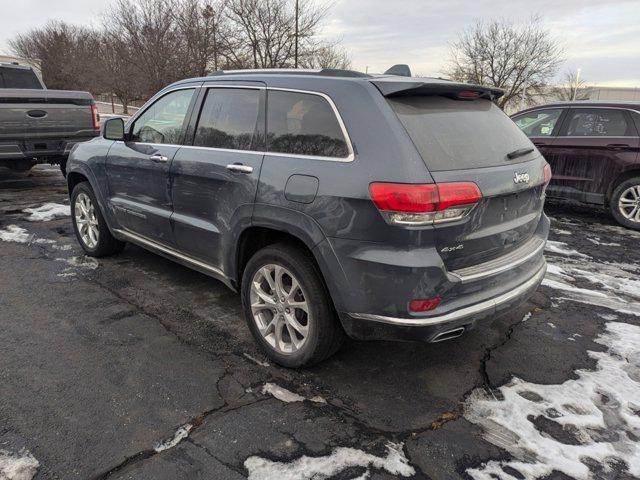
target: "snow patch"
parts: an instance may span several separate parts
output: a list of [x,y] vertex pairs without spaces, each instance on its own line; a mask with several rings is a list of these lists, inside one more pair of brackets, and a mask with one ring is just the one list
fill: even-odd
[[262,394],[269,394],[281,401],[286,403],[299,402],[306,400],[316,403],[326,403],[326,401],[323,397],[319,396],[315,396],[308,399],[298,394],[284,388],[273,383],[266,383],[261,390]]
[[[508,451],[515,459],[507,461],[491,461],[466,471],[474,480],[488,480],[492,479],[511,480],[515,477],[505,472],[505,468],[515,469],[526,479],[537,479],[549,475],[556,470],[579,480],[594,478],[583,460],[590,459],[609,471],[623,462],[632,476],[640,476],[640,415],[640,327],[618,322],[608,322],[605,331],[594,340],[608,348],[606,352],[588,351],[590,357],[597,360],[595,370],[576,370],[576,378],[557,385],[543,385],[531,383],[515,377],[506,385],[500,388],[503,400],[498,400],[479,389],[472,392],[465,406],[465,418],[483,428],[486,440]],[[543,419],[546,426],[555,423],[558,428],[543,432],[533,424],[532,419]],[[571,441],[556,439],[558,432],[571,437]]]
[[[323,480],[334,476],[348,468],[361,467],[368,468],[372,467],[381,470],[386,470],[389,474],[407,477],[414,475],[416,471],[409,464],[403,450],[403,444],[390,442],[386,444],[387,454],[384,458],[354,448],[342,447],[334,449],[332,453],[326,456],[318,457],[303,456],[289,463],[271,461],[257,456],[250,457],[243,463],[249,473],[248,480],[302,480],[306,479]],[[368,478],[368,475],[361,478]]]
[[553,231],[558,234],[563,235],[572,235],[572,232],[567,230],[555,228],[553,228]]
[[248,359],[260,366],[266,367],[270,367],[270,365],[268,362],[259,360],[247,353],[243,353],[244,356]]
[[4,450],[0,450],[0,480],[30,480],[35,476],[40,465],[38,461],[27,451],[23,449],[18,455]]
[[76,257],[62,258],[56,258],[57,261],[61,261],[66,263],[73,267],[75,267],[94,270],[98,268],[99,264],[98,261],[93,258],[86,256],[74,256]]
[[599,237],[595,237],[591,238],[592,237],[587,237],[587,240],[591,242],[596,245],[603,246],[614,246],[618,247],[622,245],[621,244],[613,242],[601,242]]
[[172,437],[157,444],[154,449],[157,453],[167,450],[176,446],[183,440],[187,438],[193,426],[192,424],[185,424],[176,430],[176,431]]
[[0,240],[7,242],[22,243],[27,243],[32,236],[24,229],[16,225],[9,225],[4,229],[0,231]]
[[521,321],[524,322],[525,322],[531,318],[532,317],[532,313],[531,312],[527,312],[523,317]]
[[581,258],[590,259],[591,257],[568,247],[567,243],[563,242],[555,241],[548,241],[544,249],[549,252],[572,257],[576,257]]
[[41,206],[36,208],[28,208],[23,210],[24,213],[29,213],[30,215],[25,219],[29,221],[49,221],[58,218],[69,216],[71,215],[70,206],[56,203],[46,203]]

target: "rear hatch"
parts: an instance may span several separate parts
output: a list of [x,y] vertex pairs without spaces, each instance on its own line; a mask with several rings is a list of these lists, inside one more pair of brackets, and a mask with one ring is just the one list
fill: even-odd
[[442,81],[423,83],[414,79],[384,79],[373,82],[382,92],[418,150],[434,180],[439,185],[452,182],[475,182],[483,196],[466,216],[459,220],[436,222],[434,226],[436,247],[449,271],[479,264],[510,253],[521,246],[534,244],[533,237],[539,224],[544,202],[544,171],[545,161],[529,140],[492,100],[499,96],[499,91],[473,86]]
[[92,136],[96,130],[94,122],[94,102],[92,96],[86,92],[26,89],[0,89],[0,141],[32,140],[39,138],[52,138],[61,139],[76,136]]

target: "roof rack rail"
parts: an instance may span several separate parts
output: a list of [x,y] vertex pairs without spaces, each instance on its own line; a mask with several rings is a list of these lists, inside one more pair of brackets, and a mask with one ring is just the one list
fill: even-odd
[[210,73],[209,76],[214,76],[233,75],[240,74],[244,75],[259,74],[283,74],[306,75],[311,75],[337,77],[346,77],[350,78],[367,77],[371,77],[368,74],[352,70],[324,68],[325,69],[306,69],[284,68],[267,68],[265,69],[250,69],[228,70],[220,70]]

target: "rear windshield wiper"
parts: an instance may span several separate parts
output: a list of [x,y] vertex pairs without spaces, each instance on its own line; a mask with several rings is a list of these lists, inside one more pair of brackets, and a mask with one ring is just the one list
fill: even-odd
[[535,148],[522,148],[517,150],[516,150],[507,154],[508,159],[512,160],[513,159],[526,155],[533,152]]

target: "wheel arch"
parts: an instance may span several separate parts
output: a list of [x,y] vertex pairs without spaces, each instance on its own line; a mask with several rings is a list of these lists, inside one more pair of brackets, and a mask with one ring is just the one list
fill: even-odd
[[607,190],[605,198],[606,206],[608,206],[612,198],[613,193],[617,186],[628,179],[636,177],[640,177],[640,164],[631,169],[625,171],[621,173],[612,181],[611,181]]

